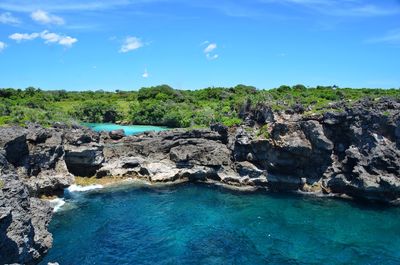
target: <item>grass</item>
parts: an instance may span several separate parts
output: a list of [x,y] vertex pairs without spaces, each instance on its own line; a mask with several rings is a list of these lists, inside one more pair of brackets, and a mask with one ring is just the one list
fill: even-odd
[[268,139],[270,138],[270,134],[268,124],[263,125],[258,131],[257,136],[258,137],[263,137],[264,139]]
[[3,188],[5,184],[3,180],[0,179],[0,189],[2,189]]

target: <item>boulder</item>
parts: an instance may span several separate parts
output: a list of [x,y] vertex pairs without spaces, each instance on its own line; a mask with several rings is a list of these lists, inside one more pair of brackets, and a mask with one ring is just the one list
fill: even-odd
[[36,144],[45,142],[47,138],[51,137],[51,129],[48,129],[44,128],[38,124],[34,123],[28,123],[27,128],[28,132],[26,137],[27,141]]
[[75,128],[72,128],[64,129],[65,138],[66,144],[77,146],[84,145],[82,144],[98,143],[100,139],[100,137],[99,133],[97,133],[85,127],[79,126],[75,126]]
[[125,133],[123,129],[118,129],[120,130],[114,130],[110,132],[109,133],[109,137],[114,140],[119,140],[123,138],[124,136],[125,138]]
[[68,171],[76,176],[95,176],[96,172],[102,165],[104,161],[103,150],[103,146],[99,145],[94,145],[72,146],[65,146],[65,161]]
[[22,161],[23,157],[27,155],[29,152],[28,146],[26,141],[26,137],[28,132],[26,129],[19,127],[0,127],[0,148],[4,149],[6,153],[6,157],[9,162],[16,166],[22,165]]

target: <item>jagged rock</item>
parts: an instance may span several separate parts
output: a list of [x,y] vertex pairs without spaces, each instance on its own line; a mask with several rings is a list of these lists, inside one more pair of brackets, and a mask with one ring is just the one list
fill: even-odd
[[183,164],[192,165],[217,166],[226,165],[230,165],[230,152],[225,145],[211,141],[195,139],[190,140],[184,140],[178,141],[178,145],[170,149],[170,160],[180,165],[185,165]]
[[119,140],[124,137],[125,137],[125,133],[123,129],[119,129],[121,130],[114,130],[110,132],[109,133],[109,137],[114,140]]
[[26,140],[27,130],[23,128],[17,127],[0,127],[0,148],[4,149],[6,153],[6,157],[9,162],[17,166],[21,165],[21,158],[29,153],[28,146]]
[[228,136],[229,138],[228,131],[228,127],[218,123],[214,124],[213,123],[210,127],[211,130],[214,131],[218,132],[222,137],[221,141],[225,144],[228,142]]
[[99,145],[86,145],[82,146],[65,146],[65,161],[69,172],[77,176],[92,176],[96,174],[96,172],[101,166],[104,161],[103,151],[103,146]]
[[28,128],[29,131],[26,137],[26,138],[28,141],[36,144],[45,142],[47,138],[51,137],[51,133],[37,125],[35,125],[33,126],[28,127]]
[[68,172],[64,173],[60,173],[54,170],[48,171],[43,171],[35,177],[26,178],[24,181],[28,188],[31,194],[36,196],[43,195],[52,195],[57,194],[62,196],[64,189],[68,187],[74,183],[74,176]]
[[79,126],[74,127],[76,128],[69,128],[65,130],[64,129],[66,143],[71,145],[78,146],[83,144],[94,143],[98,143],[100,139],[100,135],[97,133],[87,128]]
[[51,218],[52,209],[48,203],[34,198],[30,198],[26,187],[14,173],[9,175],[1,175],[0,180],[4,183],[0,190],[0,264],[10,264],[14,263],[27,264],[36,264],[48,250],[52,244],[52,235],[47,231],[47,227]]
[[298,103],[294,104],[291,108],[292,109],[294,113],[301,114],[303,114],[305,110],[304,106],[302,104]]
[[6,155],[4,150],[0,148],[0,175],[7,174],[10,172],[11,166],[8,162],[6,158]]
[[146,163],[141,166],[139,173],[142,175],[147,176],[148,179],[153,182],[169,182],[177,180],[179,177],[179,169],[175,168],[173,164],[167,161],[162,161],[158,162]]
[[330,112],[328,112],[323,115],[323,121],[321,121],[325,124],[332,125],[339,124],[345,122],[347,115],[345,112],[336,113]]
[[275,122],[275,116],[270,106],[259,104],[253,109],[252,109],[246,114],[249,120],[252,120],[259,124],[264,124],[268,123]]
[[262,170],[258,168],[254,165],[249,162],[245,161],[243,162],[239,162],[235,163],[235,171],[239,173],[240,176],[247,176],[250,178],[258,178],[261,176],[267,177],[267,172],[266,170]]
[[105,176],[124,177],[138,177],[141,166],[145,163],[145,159],[138,157],[126,157],[121,159],[119,158],[112,159],[103,164],[101,168],[97,170],[96,177],[100,178]]
[[307,138],[315,149],[330,151],[332,150],[334,146],[332,142],[325,136],[322,125],[316,121],[304,121],[306,122],[301,122],[300,125]]
[[29,176],[37,176],[41,171],[45,170],[54,169],[57,163],[63,161],[64,151],[63,146],[59,145],[54,146],[52,145],[36,145],[31,148],[29,155],[25,160],[25,166],[27,170]]
[[[318,133],[316,127],[314,128],[316,131],[309,129],[306,134],[302,129],[299,123],[274,123],[272,126],[272,131],[270,139],[256,139],[244,141],[240,138],[236,143],[234,149],[234,156],[237,161],[250,161],[273,174],[280,175],[287,175],[297,177],[314,177],[324,172],[330,157],[329,152],[324,155],[317,147],[324,143],[324,148],[329,147],[329,141]],[[312,138],[312,142],[308,139],[307,134]],[[318,146],[313,146],[314,142]],[[309,126],[312,127],[312,121]]]
[[126,158],[121,161],[121,167],[124,168],[134,168],[139,166],[140,165],[140,161],[138,159],[134,158]]

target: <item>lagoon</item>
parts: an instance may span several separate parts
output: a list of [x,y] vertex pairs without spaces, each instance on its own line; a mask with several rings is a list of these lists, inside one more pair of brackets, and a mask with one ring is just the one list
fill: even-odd
[[258,193],[242,193],[204,185],[185,184],[178,186],[159,188],[148,186],[137,186],[101,189],[89,192],[73,192],[67,196],[67,202],[60,211],[56,213],[49,228],[54,237],[54,246],[41,264],[56,261],[63,265],[74,264],[236,264],[244,265],[271,264],[333,264],[400,264],[400,208],[366,206],[347,201],[290,194]]
[[109,123],[84,123],[81,125],[83,125],[92,129],[97,132],[104,131],[108,132],[111,131],[116,130],[123,129],[126,135],[133,135],[149,131],[156,131],[154,132],[165,130],[168,128],[164,127],[157,126],[139,125],[121,125]]

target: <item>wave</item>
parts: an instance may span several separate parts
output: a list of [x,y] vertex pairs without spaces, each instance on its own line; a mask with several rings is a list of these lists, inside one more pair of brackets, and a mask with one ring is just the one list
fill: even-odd
[[104,187],[101,185],[97,184],[85,186],[81,186],[73,184],[69,187],[66,189],[70,192],[83,192],[97,189],[101,189]]
[[53,208],[53,212],[58,212],[60,209],[65,203],[64,199],[60,198],[56,198],[56,199],[49,200],[50,203]]

